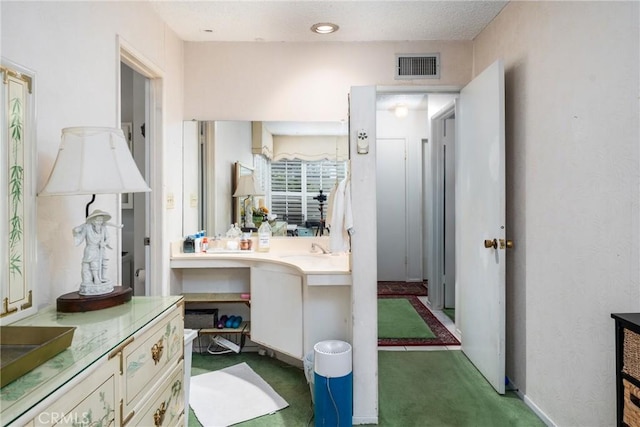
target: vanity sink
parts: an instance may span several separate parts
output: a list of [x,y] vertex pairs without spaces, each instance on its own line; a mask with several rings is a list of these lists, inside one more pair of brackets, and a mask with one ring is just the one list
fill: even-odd
[[299,252],[297,253],[284,253],[278,256],[281,261],[295,265],[304,271],[308,272],[312,272],[316,274],[324,272],[333,271],[345,272],[349,270],[349,258],[347,254],[330,254],[307,252]]
[[1,326],[0,331],[0,388],[4,386],[44,363],[69,347],[72,341],[75,327],[16,326]]
[[286,254],[280,255],[280,258],[293,262],[317,262],[321,260],[329,260],[337,257],[330,254],[318,253],[296,253],[294,254]]

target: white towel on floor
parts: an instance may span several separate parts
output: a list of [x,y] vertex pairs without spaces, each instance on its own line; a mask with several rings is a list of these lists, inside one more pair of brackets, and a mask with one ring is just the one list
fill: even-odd
[[211,427],[218,427],[227,426],[275,412],[288,406],[287,402],[263,379],[250,368],[245,362],[227,368],[191,377],[189,402],[199,422],[204,426]]

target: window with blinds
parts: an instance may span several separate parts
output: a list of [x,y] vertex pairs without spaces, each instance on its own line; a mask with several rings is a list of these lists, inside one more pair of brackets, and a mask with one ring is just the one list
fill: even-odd
[[[346,176],[346,162],[325,160],[317,161],[305,161],[297,160],[283,160],[271,162],[271,211],[291,224],[303,225],[307,221],[320,221],[319,201],[314,199],[322,188],[324,195],[328,196],[334,185]],[[326,218],[327,201],[325,201],[323,211]]]

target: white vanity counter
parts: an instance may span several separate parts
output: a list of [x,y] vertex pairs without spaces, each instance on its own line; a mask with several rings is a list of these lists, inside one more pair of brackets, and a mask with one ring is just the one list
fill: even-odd
[[[244,251],[229,251],[225,250],[215,251],[211,250],[207,253],[182,253],[182,242],[172,242],[171,249],[170,267],[175,269],[196,268],[236,268],[256,266],[265,263],[271,263],[301,274],[306,276],[307,286],[347,285],[351,285],[350,254],[345,253],[337,254],[327,254],[311,252],[311,243],[319,243],[324,247],[328,247],[328,238],[297,238],[285,237],[281,238],[272,238],[270,252]],[[253,247],[257,246],[254,241]]]
[[[323,340],[334,339],[351,342],[351,287],[350,254],[331,254],[315,253],[310,250],[313,242],[328,248],[328,237],[273,237],[270,252],[242,251],[221,251],[205,253],[182,253],[182,241],[172,243],[171,248],[170,266],[173,272],[172,292],[184,294],[186,303],[206,303],[220,310],[220,315],[241,313],[245,320],[250,316],[250,335],[251,341],[301,360],[306,353],[312,350],[315,343]],[[242,293],[250,295],[249,307],[243,306],[241,297]]]

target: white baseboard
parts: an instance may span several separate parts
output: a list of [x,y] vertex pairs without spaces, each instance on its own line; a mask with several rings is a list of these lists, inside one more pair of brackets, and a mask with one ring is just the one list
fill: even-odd
[[532,400],[527,396],[520,391],[517,386],[510,381],[510,383],[515,389],[514,391],[519,398],[545,423],[548,427],[557,427],[557,424],[553,422],[541,408]]

